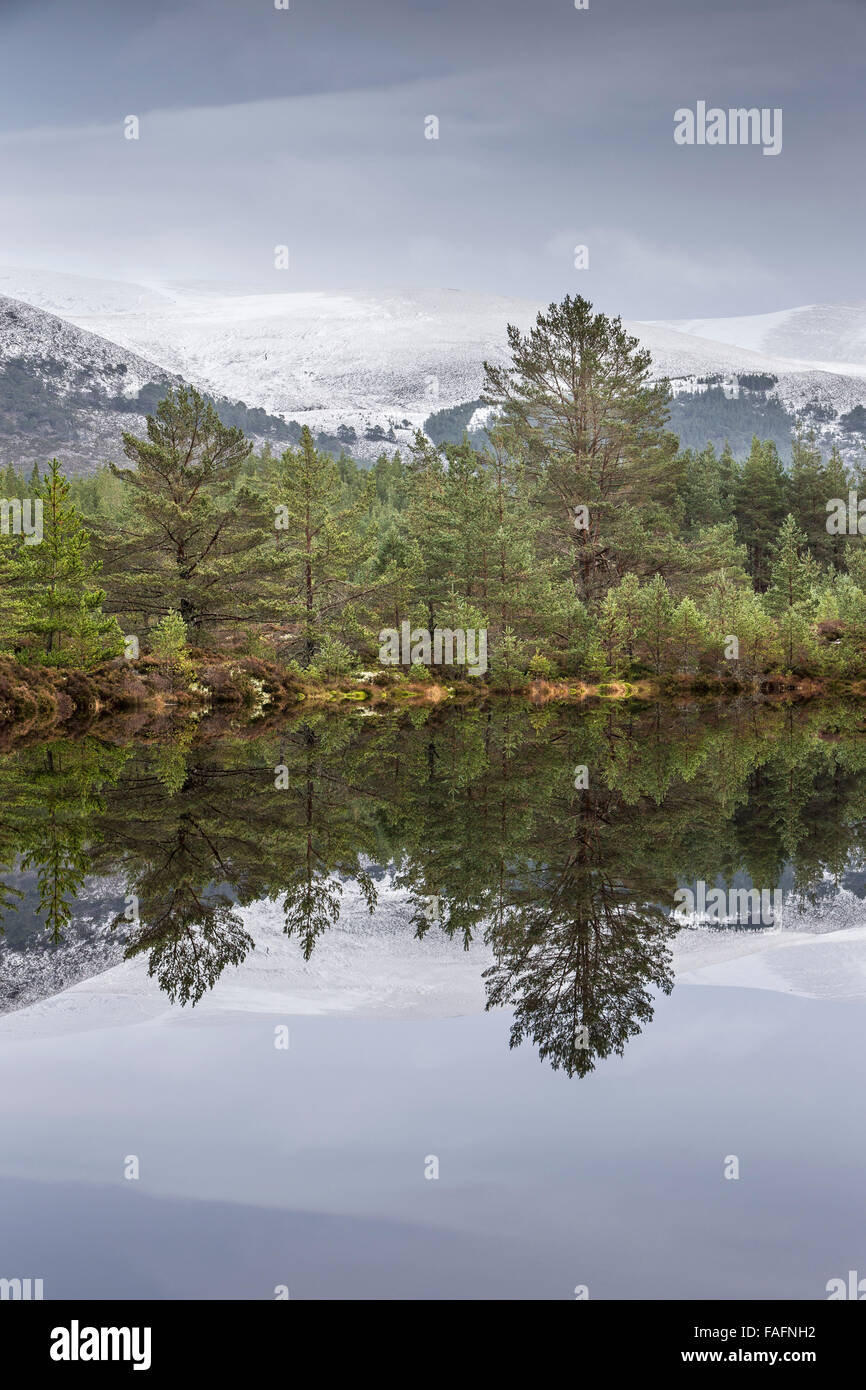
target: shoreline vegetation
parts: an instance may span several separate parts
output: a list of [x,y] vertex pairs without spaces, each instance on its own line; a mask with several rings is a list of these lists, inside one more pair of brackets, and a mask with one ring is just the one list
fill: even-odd
[[156,658],[113,659],[85,672],[46,666],[28,667],[0,658],[0,743],[31,734],[89,732],[102,721],[171,728],[180,719],[192,718],[222,729],[310,709],[319,711],[344,710],[380,715],[433,707],[486,707],[511,701],[523,706],[647,703],[679,704],[716,703],[745,698],[767,704],[852,697],[866,699],[866,681],[826,681],[775,674],[748,681],[680,677],[601,681],[528,679],[522,687],[499,690],[481,680],[444,681],[411,679],[386,670],[360,672],[344,680],[305,682],[273,664],[251,657],[228,658],[194,649],[188,654],[189,668],[183,686],[178,688]]
[[11,465],[0,473],[0,725],[68,723],[125,710],[197,715],[222,709],[246,718],[306,705],[375,710],[509,698],[533,702],[866,695],[866,504],[866,472],[799,431],[786,472],[774,443],[755,438],[747,458],[683,448],[668,427],[671,399],[668,383],[651,381],[649,352],[584,299],[569,297],[545,311],[526,336],[509,325],[510,366],[486,366],[487,443],[435,444],[419,431],[406,458],[383,454],[371,468],[318,451],[308,430],[278,457],[222,422],[214,405],[189,387],[171,391],[147,420],[146,438],[124,435],[125,465],[110,464],[91,478],[66,479],[57,460],[23,478]]

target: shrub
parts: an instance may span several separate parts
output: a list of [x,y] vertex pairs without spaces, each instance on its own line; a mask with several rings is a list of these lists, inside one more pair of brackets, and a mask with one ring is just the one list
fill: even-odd
[[551,679],[555,677],[557,673],[557,668],[553,661],[536,651],[528,664],[528,672],[533,678],[542,679]]
[[150,639],[151,652],[157,658],[164,674],[170,679],[172,688],[188,682],[193,672],[192,664],[189,658],[186,625],[180,614],[175,610],[170,610],[153,630]]
[[356,664],[354,655],[347,645],[335,637],[325,636],[316,655],[315,663],[317,671],[326,679],[336,679],[349,673]]

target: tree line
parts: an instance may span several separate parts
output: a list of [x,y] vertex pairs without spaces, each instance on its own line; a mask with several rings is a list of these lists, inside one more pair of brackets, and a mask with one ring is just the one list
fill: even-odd
[[729,448],[683,449],[670,427],[669,387],[651,379],[651,355],[621,325],[576,296],[539,314],[528,334],[508,326],[509,364],[485,367],[484,403],[493,409],[486,442],[435,443],[419,431],[406,457],[382,455],[370,469],[320,451],[307,428],[284,452],[255,451],[241,429],[221,421],[215,406],[189,387],[171,390],[147,419],[146,436],[124,435],[125,460],[88,479],[66,479],[57,460],[24,479],[11,467],[0,473],[0,494],[41,502],[43,535],[39,545],[15,534],[0,534],[0,651],[26,662],[89,667],[121,654],[131,634],[144,652],[161,647],[246,651],[290,665],[308,680],[339,678],[377,662],[382,628],[487,629],[491,667],[485,679],[499,689],[520,688],[531,677],[596,679],[683,675],[695,680],[789,672],[846,678],[866,677],[866,552],[862,535],[827,531],[827,503],[863,486],[862,469],[850,467],[835,448],[826,459],[810,433],[798,433],[787,471],[773,442],[755,438],[742,464]]

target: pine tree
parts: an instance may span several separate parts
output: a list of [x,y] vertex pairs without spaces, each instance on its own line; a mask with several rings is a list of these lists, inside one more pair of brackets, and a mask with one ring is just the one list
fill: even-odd
[[426,626],[431,631],[439,624],[439,618],[451,594],[454,570],[460,543],[458,524],[449,507],[450,495],[447,466],[442,454],[419,430],[415,436],[406,467],[407,501],[404,522],[409,548],[408,561],[413,599]]
[[617,622],[617,629],[621,636],[624,660],[627,668],[635,658],[637,634],[641,619],[642,607],[640,580],[633,572],[627,572],[617,587],[609,592],[610,597],[606,596],[606,601]]
[[344,489],[337,465],[331,457],[316,450],[310,430],[304,426],[297,449],[288,448],[274,464],[265,483],[274,510],[285,619],[298,628],[298,652],[301,665],[309,668],[324,643],[330,639],[362,641],[365,632],[360,604],[368,596],[362,581],[362,569],[370,558],[370,545],[360,530],[360,515],[369,498],[366,492],[353,507],[342,508]]
[[173,687],[189,678],[193,669],[188,655],[187,626],[178,612],[171,610],[150,633],[150,644],[153,655],[157,657],[164,671],[170,677]]
[[22,623],[26,606],[26,597],[18,581],[20,573],[18,560],[21,543],[19,538],[11,535],[7,536],[0,533],[0,616],[0,653],[12,655],[20,639]]
[[750,569],[757,591],[763,592],[769,581],[769,561],[780,527],[788,509],[787,494],[787,479],[775,445],[771,441],[761,442],[757,437],[753,437],[751,449],[739,478],[735,513],[741,538],[747,547]]
[[861,550],[866,551],[866,541],[859,535],[854,539],[843,534],[830,533],[826,531],[828,518],[827,503],[834,499],[842,500],[847,506],[848,495],[854,484],[854,480],[850,471],[835,444],[824,468],[823,485],[824,489],[823,506],[823,515],[825,553],[835,570],[840,570],[848,565],[853,554]]
[[767,670],[772,664],[777,646],[777,636],[776,625],[768,614],[759,596],[750,589],[744,589],[739,592],[734,630],[738,638],[739,650],[737,669],[746,674],[755,675]]
[[827,473],[813,431],[806,432],[801,428],[796,431],[792,440],[792,462],[789,487],[790,493],[791,514],[805,536],[811,552],[819,562],[824,563],[832,558],[832,538],[826,531],[826,503],[830,495],[827,490]]
[[728,517],[733,517],[737,497],[741,467],[734,455],[728,440],[718,458],[719,488],[720,497]]
[[502,368],[485,364],[484,402],[496,407],[512,434],[527,470],[537,481],[539,501],[547,519],[541,556],[556,575],[569,579],[581,600],[597,597],[627,569],[650,572],[673,530],[678,472],[676,437],[666,430],[669,391],[666,385],[649,383],[650,355],[623,328],[620,320],[593,313],[588,300],[567,296],[560,305],[552,304],[526,336],[513,325],[507,326],[512,365]]
[[48,664],[88,667],[123,650],[122,634],[115,620],[101,612],[106,592],[96,583],[101,564],[93,558],[89,536],[71,499],[69,484],[62,474],[58,460],[53,458],[36,490],[34,502],[42,508],[42,540],[37,544],[22,543],[15,556],[12,587],[20,605],[18,640],[35,658]]
[[596,633],[609,675],[617,676],[625,673],[629,637],[634,634],[629,628],[622,606],[618,600],[618,590],[612,588],[607,591],[598,609]]
[[115,528],[101,528],[113,611],[149,619],[177,611],[194,634],[206,624],[236,624],[267,615],[274,598],[278,567],[272,513],[241,476],[251,447],[240,429],[223,426],[213,405],[190,387],[172,390],[147,420],[147,439],[124,434],[124,450],[133,467],[110,466],[113,475],[124,482],[129,497],[126,511]]
[[509,628],[518,642],[535,633],[547,642],[555,641],[553,584],[536,563],[537,542],[541,519],[533,509],[525,471],[501,434],[494,428],[491,433],[486,475],[490,490],[490,505],[486,514],[491,533],[489,545],[490,561],[486,594],[488,611],[495,636],[494,651]]
[[807,639],[808,625],[808,607],[812,585],[816,576],[816,565],[808,553],[806,537],[789,512],[782,525],[777,542],[773,549],[769,586],[763,599],[769,613],[779,616],[785,663],[788,669],[793,668],[795,648],[802,648]]
[[684,467],[679,489],[684,505],[683,525],[687,532],[732,521],[733,505],[726,491],[728,478],[723,476],[723,469],[711,442],[703,451],[697,454],[687,449],[683,455]]
[[671,616],[670,642],[674,660],[673,664],[676,671],[686,673],[696,670],[709,641],[708,625],[691,597],[684,597]]
[[675,606],[662,576],[656,574],[640,591],[638,638],[638,652],[657,676],[670,667],[675,635],[674,619]]
[[806,599],[815,576],[815,567],[808,553],[807,538],[798,525],[793,515],[789,513],[783,521],[772,555],[769,586],[764,598],[769,612],[779,613]]

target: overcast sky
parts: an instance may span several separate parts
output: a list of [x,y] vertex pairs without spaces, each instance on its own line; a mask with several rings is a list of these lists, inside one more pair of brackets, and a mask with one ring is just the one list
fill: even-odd
[[[826,300],[866,300],[863,269],[866,0],[592,0],[583,12],[570,0],[291,0],[287,11],[260,0],[0,0],[0,262],[127,279],[227,279],[273,289],[442,286],[545,299],[580,291],[608,311],[641,318],[749,313]],[[752,146],[677,146],[673,111],[700,101],[721,107],[754,106],[783,109],[783,149],[775,158]],[[274,246],[289,246],[289,270],[274,270]],[[590,270],[574,269],[574,246],[588,245]],[[140,140],[124,139],[124,117],[140,119]],[[425,117],[439,118],[439,140],[425,139]]]

